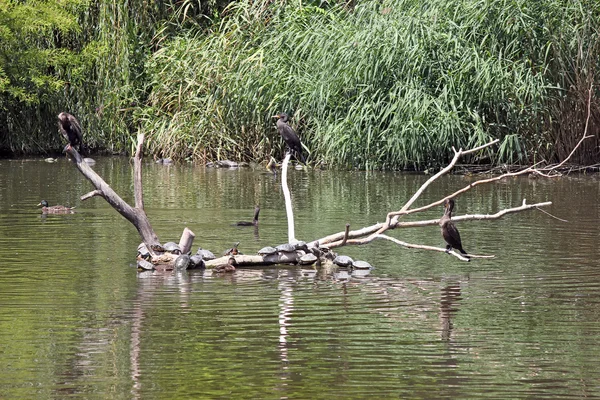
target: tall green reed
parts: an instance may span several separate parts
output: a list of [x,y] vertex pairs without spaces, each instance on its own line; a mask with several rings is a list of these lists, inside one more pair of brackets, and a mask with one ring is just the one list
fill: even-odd
[[155,54],[147,65],[151,91],[149,106],[139,111],[139,121],[151,134],[153,150],[172,157],[261,159],[281,150],[281,141],[277,138],[270,115],[282,110],[294,112],[295,123],[314,160],[351,168],[424,168],[447,162],[449,147],[477,146],[496,136],[503,140],[498,154],[488,153],[475,156],[472,161],[520,162],[530,158],[542,135],[549,102],[556,98],[548,53],[557,40],[543,25],[546,20],[555,25],[559,20],[558,12],[563,2],[538,2],[489,0],[464,2],[391,0],[382,2],[361,2],[352,10],[339,6],[322,8],[285,2],[240,2],[231,4],[224,19],[208,34],[192,33],[176,38]]

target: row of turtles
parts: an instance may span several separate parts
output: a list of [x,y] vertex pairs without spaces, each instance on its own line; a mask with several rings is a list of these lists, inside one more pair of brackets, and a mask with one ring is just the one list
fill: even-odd
[[333,264],[343,267],[347,267],[361,269],[374,269],[368,262],[359,260],[355,261],[350,256],[338,255],[332,252],[328,248],[324,247],[313,246],[309,247],[306,242],[298,241],[299,242],[282,244],[276,247],[267,246],[259,250],[258,253],[266,261],[273,261],[281,263],[297,263],[303,265],[311,265],[316,263],[320,263],[321,258],[325,258],[331,260]]
[[[214,254],[208,250],[199,248],[195,255],[187,254],[183,254],[179,245],[174,242],[168,242],[162,245],[154,245],[152,248],[153,251],[159,253],[170,253],[178,256],[174,262],[174,269],[178,270],[189,269],[200,269],[205,267],[205,261],[214,259],[216,258]],[[145,270],[151,270],[155,269],[153,264],[150,262],[152,255],[145,243],[141,243],[138,247],[138,252],[137,256],[138,260],[137,264],[138,268]]]
[[[312,246],[309,247],[306,242],[299,241],[292,243],[287,243],[274,247],[269,246],[263,248],[258,251],[258,255],[262,256],[264,261],[270,263],[288,263],[305,265],[320,264],[322,258],[329,259],[333,264],[343,267],[361,269],[374,269],[371,265],[365,261],[354,261],[351,257],[336,254],[326,247]],[[197,251],[194,255],[189,254],[183,254],[179,245],[174,242],[168,242],[162,245],[156,245],[152,247],[153,251],[159,253],[169,253],[179,256],[175,259],[174,266],[176,270],[205,268],[205,262],[216,259],[216,256],[210,251],[199,247]],[[138,247],[138,261],[137,265],[140,269],[147,270],[154,269],[154,266],[150,261],[153,256],[145,244],[141,243]],[[224,252],[224,256],[231,256],[241,254],[238,250],[239,241],[229,249]]]

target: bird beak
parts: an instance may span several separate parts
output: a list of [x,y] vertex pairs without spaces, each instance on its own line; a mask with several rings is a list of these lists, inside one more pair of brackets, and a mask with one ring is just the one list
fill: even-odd
[[277,118],[277,119],[281,118],[279,114],[272,116],[272,118]]
[[41,202],[36,206],[41,206],[42,205]]

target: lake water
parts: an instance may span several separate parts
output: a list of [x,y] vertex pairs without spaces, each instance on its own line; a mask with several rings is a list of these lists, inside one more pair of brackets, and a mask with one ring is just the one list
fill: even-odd
[[[246,399],[415,398],[441,399],[478,398],[600,398],[600,206],[600,182],[597,176],[572,176],[551,180],[522,177],[478,187],[458,198],[455,214],[490,213],[522,203],[553,201],[544,211],[569,222],[562,222],[538,210],[509,215],[500,220],[463,222],[458,224],[466,251],[497,256],[466,263],[443,253],[404,249],[386,240],[336,251],[372,263],[376,268],[364,278],[292,266],[240,269],[231,274],[213,275],[210,270],[178,273],[137,273],[134,260],[140,239],[134,227],[97,196],[82,203],[78,197],[94,189],[66,158],[52,164],[33,160],[0,160],[0,399],[90,398],[223,398]],[[239,240],[241,251],[252,255],[261,247],[287,242],[287,226],[280,181],[262,169],[229,170],[144,164],[145,209],[161,241],[178,241],[184,226],[196,232],[195,244],[219,253]],[[354,230],[384,220],[388,211],[397,210],[428,177],[411,174],[292,170],[289,178],[294,204],[297,238],[309,241],[343,230],[347,222]],[[133,203],[131,166],[126,158],[100,158],[94,168],[128,202]],[[446,176],[427,190],[415,206],[427,204],[471,183],[476,177]],[[438,226],[391,231],[392,235],[404,241],[444,247]],[[70,215],[42,215],[36,206],[42,198],[54,204],[77,205],[77,213]],[[259,230],[231,226],[238,220],[251,220],[255,203],[261,206]],[[441,217],[441,206],[409,220]]]

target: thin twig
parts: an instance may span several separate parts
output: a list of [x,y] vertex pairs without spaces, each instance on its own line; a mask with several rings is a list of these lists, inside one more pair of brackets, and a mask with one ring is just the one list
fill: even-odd
[[539,208],[537,208],[537,210],[542,212],[553,218],[558,220],[562,222],[568,223],[570,221],[563,219],[559,218],[546,211]]
[[591,117],[591,98],[592,96],[593,82],[590,86],[588,97],[587,111],[587,115],[586,122],[582,138],[581,138],[577,144],[572,150],[568,156],[561,162],[557,165],[551,168],[542,170],[553,171],[559,168],[567,162],[577,150],[584,140],[590,138],[594,137],[594,135],[587,135],[590,117]]

